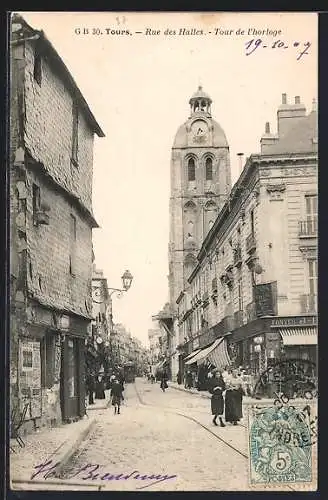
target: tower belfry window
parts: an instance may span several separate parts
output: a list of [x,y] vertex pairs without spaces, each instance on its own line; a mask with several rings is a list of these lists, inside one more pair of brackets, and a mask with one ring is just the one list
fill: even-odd
[[213,176],[213,170],[212,159],[207,157],[205,166],[206,174],[206,180],[212,180]]
[[193,158],[190,158],[188,162],[188,181],[195,181],[195,162]]

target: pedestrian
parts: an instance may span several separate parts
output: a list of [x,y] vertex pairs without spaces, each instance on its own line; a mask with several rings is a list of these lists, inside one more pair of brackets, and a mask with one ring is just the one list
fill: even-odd
[[122,386],[118,379],[116,377],[113,381],[110,396],[112,406],[114,406],[114,414],[120,414],[120,409],[121,403],[124,399]]
[[212,376],[209,383],[210,384],[209,391],[212,395],[211,400],[211,407],[212,415],[214,415],[212,422],[217,426],[217,419],[219,416],[220,427],[226,427],[222,419],[224,411],[224,402],[223,393],[225,390],[225,383],[220,373],[212,372]]
[[186,387],[187,389],[191,389],[192,388],[193,378],[192,380],[192,375],[190,370],[188,370],[185,378],[186,382]]
[[238,421],[243,417],[242,412],[242,401],[244,393],[242,382],[241,378],[237,376],[237,372],[234,372],[226,380],[225,406],[225,421],[237,425]]
[[168,377],[166,371],[164,370],[162,375],[161,380],[160,386],[163,392],[165,392],[165,389],[169,388],[167,383]]
[[177,374],[177,381],[178,385],[181,385],[182,381],[182,377],[180,369]]
[[102,375],[98,374],[96,381],[95,388],[95,398],[98,399],[105,399],[105,390],[104,378]]
[[94,374],[90,373],[89,372],[86,378],[86,387],[89,401],[89,405],[93,405],[94,403],[94,393],[95,389]]

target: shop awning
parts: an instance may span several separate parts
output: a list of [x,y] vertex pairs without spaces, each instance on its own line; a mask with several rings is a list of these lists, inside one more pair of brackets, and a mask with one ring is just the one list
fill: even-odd
[[208,347],[203,349],[194,356],[188,361],[187,361],[186,365],[194,363],[201,364],[207,359],[214,365],[219,369],[221,369],[231,364],[231,361],[227,350],[226,339],[222,337],[222,338],[217,339]]
[[195,350],[190,354],[184,358],[184,362],[188,361],[192,358],[198,353],[202,350],[201,349],[197,349]]
[[317,330],[315,326],[311,327],[304,327],[294,328],[288,327],[279,329],[279,333],[281,334],[284,345],[317,345]]

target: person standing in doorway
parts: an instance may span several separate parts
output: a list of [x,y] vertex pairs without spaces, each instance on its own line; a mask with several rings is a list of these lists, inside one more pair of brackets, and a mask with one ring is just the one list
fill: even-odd
[[114,414],[120,414],[120,412],[121,402],[124,400],[123,391],[121,384],[118,379],[115,378],[112,384],[112,387],[110,395],[112,406],[114,406]]
[[95,382],[94,379],[95,378],[93,373],[91,372],[90,374],[89,372],[86,378],[86,387],[89,401],[89,405],[93,405],[94,403]]

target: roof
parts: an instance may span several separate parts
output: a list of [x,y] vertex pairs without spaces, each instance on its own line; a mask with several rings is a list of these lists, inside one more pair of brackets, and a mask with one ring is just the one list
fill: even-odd
[[[32,35],[36,39],[42,44],[43,53],[48,56],[48,60],[52,63],[54,68],[56,68],[60,77],[66,84],[71,91],[80,107],[83,111],[88,122],[94,133],[95,133],[100,137],[106,137],[100,126],[96,120],[80,90],[68,69],[56,50],[48,39],[43,31],[33,29],[24,19],[21,15],[15,13],[12,17],[12,24],[21,24],[24,31],[30,36]],[[25,38],[13,38],[13,43],[24,43]],[[14,32],[12,37],[14,37],[16,32]]]
[[317,151],[317,140],[318,134],[317,115],[317,111],[312,111],[309,115],[295,118],[295,123],[286,133],[270,146],[266,145],[266,154],[303,153],[313,152]]
[[212,101],[210,97],[207,93],[203,91],[202,86],[199,86],[197,91],[193,94],[190,100],[190,102],[195,99],[203,98],[209,100],[211,103]]
[[[173,148],[183,148],[188,146],[188,136],[187,127],[189,123],[193,120],[197,119],[196,114],[194,116],[179,127],[174,140]],[[213,125],[213,140],[212,147],[228,147],[228,142],[225,133],[220,125],[214,120],[210,118],[211,125]],[[200,120],[201,116],[198,117]]]

